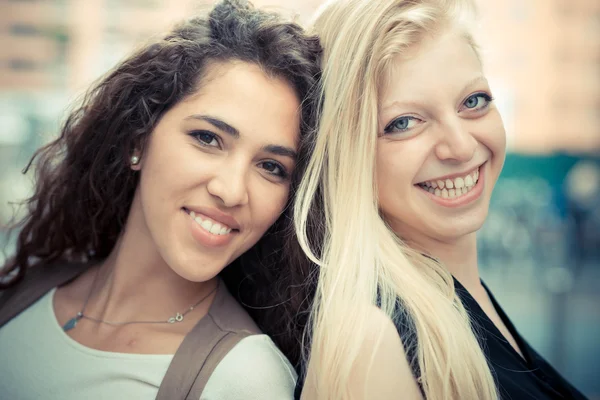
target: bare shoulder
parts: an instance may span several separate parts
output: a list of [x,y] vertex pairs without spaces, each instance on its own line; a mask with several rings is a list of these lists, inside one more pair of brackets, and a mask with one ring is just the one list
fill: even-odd
[[364,345],[361,349],[357,361],[357,366],[353,372],[352,386],[356,389],[356,394],[365,393],[366,398],[389,399],[397,399],[400,393],[403,399],[422,399],[421,393],[414,377],[407,359],[406,353],[395,325],[391,319],[378,307],[373,306],[369,318],[369,327]]
[[[423,400],[422,395],[410,368],[402,342],[393,322],[386,314],[377,307],[373,306],[369,316],[367,334],[359,353],[355,364],[351,372],[349,389],[355,399],[373,399],[388,400],[401,398],[408,400]],[[311,374],[309,364],[308,378],[302,394],[302,400],[320,399],[310,378]]]

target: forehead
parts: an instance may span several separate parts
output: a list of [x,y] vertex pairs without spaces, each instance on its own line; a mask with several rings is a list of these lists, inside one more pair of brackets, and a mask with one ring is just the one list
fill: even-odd
[[406,53],[396,56],[391,62],[383,80],[381,88],[380,104],[382,108],[389,106],[391,102],[402,100],[419,100],[420,97],[429,98],[434,95],[462,89],[466,83],[482,75],[482,67],[478,55],[464,35],[459,30],[450,30],[435,36],[427,36],[417,45],[412,48]]
[[265,138],[271,138],[275,141],[291,146],[295,145],[299,131],[300,103],[294,90],[290,84],[281,78],[271,76],[267,74],[257,65],[243,62],[213,64],[209,66],[202,79],[197,92],[180,102],[173,110],[173,117],[177,119],[183,119],[195,114],[207,114],[223,120],[240,131],[240,137],[249,136],[259,136]]

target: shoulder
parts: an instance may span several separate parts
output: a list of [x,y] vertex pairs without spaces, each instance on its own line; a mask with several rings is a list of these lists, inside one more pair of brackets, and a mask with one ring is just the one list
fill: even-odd
[[267,335],[262,334],[249,336],[240,341],[223,359],[217,366],[209,379],[200,399],[224,399],[233,400],[271,399],[275,400],[284,399],[292,399],[297,376],[290,363]]
[[420,399],[421,395],[410,365],[396,325],[382,310],[377,307],[373,306],[369,318],[369,327],[364,345],[360,350],[357,360],[357,367],[353,373],[353,383],[357,390],[365,390],[369,394],[368,398],[389,399],[396,398],[398,393],[403,393],[405,399]]
[[[400,392],[403,398],[413,400],[422,399],[422,395],[414,377],[407,358],[406,353],[395,324],[382,310],[374,305],[368,317],[366,335],[355,362],[351,370],[349,390],[355,398],[364,399],[397,399]],[[302,393],[302,400],[318,399],[318,395],[311,383],[311,369],[309,364],[306,385]]]
[[257,334],[262,333],[254,321],[246,311],[230,293],[223,281],[220,281],[217,292],[208,313],[213,321],[220,330],[232,332],[245,331]]

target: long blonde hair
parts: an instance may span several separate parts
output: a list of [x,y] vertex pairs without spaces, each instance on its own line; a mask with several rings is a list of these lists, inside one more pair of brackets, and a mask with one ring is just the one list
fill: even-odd
[[[393,59],[419,44],[424,36],[437,34],[453,26],[462,27],[463,16],[475,8],[470,0],[336,0],[325,5],[313,26],[324,47],[320,128],[308,168],[298,192],[294,213],[296,231],[303,250],[319,267],[319,277],[310,320],[310,350],[311,378],[320,399],[350,399],[347,387],[353,366],[366,335],[368,317],[376,304],[391,318],[397,317],[398,305],[413,326],[412,335],[402,338],[407,353],[415,354],[420,383],[428,400],[449,399],[498,399],[495,383],[466,311],[455,292],[452,276],[438,263],[404,244],[381,217],[378,208],[375,168],[379,90]],[[324,239],[318,250],[311,246],[310,230],[311,208],[317,201],[323,208]],[[474,46],[465,28],[464,37]]]

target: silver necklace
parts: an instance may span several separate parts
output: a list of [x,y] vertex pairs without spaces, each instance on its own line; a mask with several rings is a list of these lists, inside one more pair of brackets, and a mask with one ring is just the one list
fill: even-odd
[[82,319],[86,319],[98,323],[107,324],[113,326],[120,326],[132,324],[172,324],[182,322],[185,316],[199,305],[218,289],[219,283],[207,294],[194,304],[182,312],[178,312],[173,316],[166,320],[146,321],[131,321],[117,322],[102,320],[85,315],[85,309],[89,301],[95,285],[98,272],[97,272],[89,292],[81,310],[74,317],[70,319],[63,325],[62,329],[66,332],[75,328],[78,322]]

